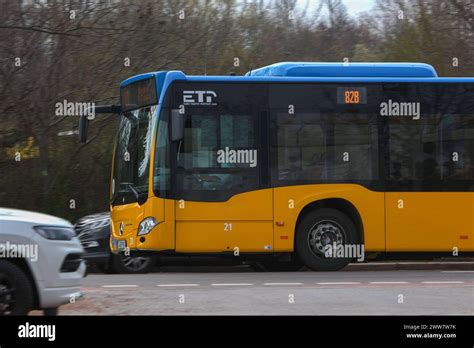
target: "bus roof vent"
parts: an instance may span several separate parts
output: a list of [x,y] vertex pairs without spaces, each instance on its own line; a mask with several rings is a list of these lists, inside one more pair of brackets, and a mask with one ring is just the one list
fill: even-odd
[[268,76],[291,77],[381,77],[396,77],[429,78],[438,77],[435,69],[430,65],[422,63],[323,63],[301,62],[281,62],[253,70],[247,72],[246,76]]

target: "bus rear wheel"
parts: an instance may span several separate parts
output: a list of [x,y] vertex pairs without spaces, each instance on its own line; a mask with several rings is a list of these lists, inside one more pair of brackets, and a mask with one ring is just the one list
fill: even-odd
[[324,208],[310,212],[304,216],[297,228],[296,234],[295,245],[297,253],[300,258],[307,267],[315,271],[336,271],[341,269],[347,265],[353,258],[341,258],[336,251],[344,245],[349,244],[354,245],[357,241],[357,235],[355,226],[351,219],[343,213],[335,209],[328,208]]

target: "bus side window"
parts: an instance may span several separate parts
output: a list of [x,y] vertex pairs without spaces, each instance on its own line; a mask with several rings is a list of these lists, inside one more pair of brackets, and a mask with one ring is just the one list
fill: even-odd
[[444,141],[443,144],[443,163],[445,170],[444,180],[474,180],[474,117],[467,115],[446,115],[443,117],[442,132]]
[[256,133],[254,127],[255,121],[252,115],[238,114],[231,114],[227,112],[207,114],[191,113],[186,116],[185,130],[183,142],[180,147],[177,178],[179,186],[188,199],[207,200],[216,200],[223,199],[230,195],[259,188],[258,155],[258,149]]
[[331,182],[344,181],[349,182],[370,181],[378,178],[378,161],[377,142],[378,138],[377,125],[371,117],[364,113],[356,114],[339,114],[337,118],[330,114],[319,115],[319,113],[298,113],[292,116],[279,112],[273,112],[271,130],[272,138],[270,150],[273,154],[272,173],[272,180],[277,185],[281,183],[289,184]]

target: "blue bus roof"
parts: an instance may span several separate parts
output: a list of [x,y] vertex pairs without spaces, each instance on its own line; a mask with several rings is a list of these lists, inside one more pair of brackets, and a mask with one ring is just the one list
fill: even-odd
[[302,77],[417,77],[422,78],[437,77],[437,73],[431,65],[420,63],[322,63],[300,62],[281,62],[250,71],[245,76],[269,76]]
[[165,88],[175,80],[198,82],[325,82],[345,83],[366,82],[433,82],[458,83],[463,82],[474,83],[474,78],[448,77],[438,77],[434,68],[428,64],[418,63],[321,63],[295,62],[284,62],[274,64],[250,71],[244,76],[214,76],[186,75],[181,71],[166,71],[146,73],[134,76],[123,81],[119,86],[122,87],[143,79],[153,77],[157,78],[157,86],[158,90]]

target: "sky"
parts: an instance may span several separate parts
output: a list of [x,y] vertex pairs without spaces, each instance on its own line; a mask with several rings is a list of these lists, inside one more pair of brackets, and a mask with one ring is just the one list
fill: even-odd
[[375,3],[375,0],[343,0],[341,1],[345,4],[346,8],[347,6],[348,14],[352,16],[356,15],[360,12],[366,11],[371,9]]
[[[354,17],[358,15],[359,13],[370,10],[375,4],[376,0],[341,0],[346,7],[349,15]],[[321,0],[298,0],[295,6],[303,8],[307,5],[309,5],[309,8],[317,8],[317,7]]]

